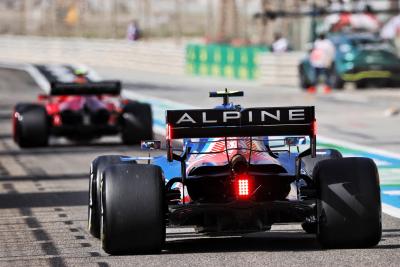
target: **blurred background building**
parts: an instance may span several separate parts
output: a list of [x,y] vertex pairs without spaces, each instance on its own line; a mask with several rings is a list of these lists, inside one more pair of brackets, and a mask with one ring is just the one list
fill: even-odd
[[[0,34],[38,35],[49,36],[69,36],[107,38],[125,38],[128,24],[133,20],[137,21],[143,36],[148,38],[173,37],[178,41],[183,37],[200,37],[210,42],[231,42],[241,44],[270,44],[273,40],[274,33],[278,32],[287,38],[293,49],[302,49],[310,40],[312,16],[314,8],[321,7],[331,11],[337,11],[344,8],[361,9],[367,4],[371,5],[375,10],[390,10],[397,12],[400,2],[396,0],[305,0],[150,0],[0,0]],[[382,21],[387,21],[390,15],[380,14]],[[277,15],[281,10],[292,14],[283,16]],[[269,14],[270,15],[255,17],[255,14]]]

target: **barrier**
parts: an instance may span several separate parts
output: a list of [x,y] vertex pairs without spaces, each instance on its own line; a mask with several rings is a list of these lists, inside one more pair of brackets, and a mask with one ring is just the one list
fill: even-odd
[[152,72],[179,75],[184,75],[185,63],[185,49],[183,45],[177,45],[171,41],[166,41],[138,42],[130,43],[124,40],[87,39],[77,38],[54,38],[23,36],[0,36],[0,60],[4,62],[27,63],[53,63],[86,64],[95,67],[113,67]]
[[269,50],[265,47],[252,46],[238,47],[234,47],[229,45],[213,44],[209,44],[205,45],[201,44],[188,44],[186,48],[186,73],[199,76],[212,76],[230,78],[251,80],[258,79],[260,74],[259,63],[260,55]]
[[262,85],[273,86],[285,86],[298,87],[297,67],[303,53],[294,52],[279,54],[263,53],[267,49],[258,47],[233,47],[225,45],[196,45],[190,44],[186,46],[184,41],[180,46],[169,40],[163,40],[147,42],[145,41],[130,43],[124,40],[69,38],[56,38],[25,36],[0,36],[0,62],[27,63],[84,64],[94,67],[111,67],[173,75],[183,75],[187,74],[253,80],[259,81]]

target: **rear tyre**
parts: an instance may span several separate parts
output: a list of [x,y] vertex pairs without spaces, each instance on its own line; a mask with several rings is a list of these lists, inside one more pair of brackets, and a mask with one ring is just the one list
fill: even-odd
[[104,172],[102,183],[102,215],[101,236],[103,249],[110,254],[135,254],[160,253],[165,241],[165,209],[164,182],[162,178],[162,172],[160,167],[153,165],[126,165],[114,165],[107,168]]
[[151,106],[148,104],[136,102],[129,102],[124,108],[121,121],[122,125],[122,131],[121,136],[123,143],[128,145],[141,143],[139,141],[145,140],[149,140],[153,139],[153,129],[152,131],[153,123]]
[[310,177],[313,177],[313,171],[317,163],[324,160],[341,158],[343,157],[341,153],[338,150],[334,149],[319,149],[318,148],[316,158],[312,158],[311,155],[302,158],[302,166],[303,168]]
[[[342,158],[342,155],[338,150],[334,149],[318,149],[317,151],[317,155],[314,159],[310,156],[304,157],[302,159],[302,164],[303,168],[310,177],[313,178],[313,172],[314,168],[318,162],[320,162],[324,160]],[[317,232],[317,223],[314,216],[312,217],[314,218],[307,218],[301,225],[303,229],[306,233],[312,234],[316,234]]]
[[42,105],[25,103],[20,103],[15,106],[13,117],[13,137],[15,142],[21,147],[42,147],[48,145],[49,127],[49,123],[48,116],[46,110]]
[[365,158],[344,158],[320,161],[316,166],[314,172],[319,196],[317,200],[318,234],[317,235],[318,239],[322,246],[332,248],[343,248],[352,247],[361,248],[374,246],[380,241],[382,231],[379,177],[375,163],[371,159]]
[[105,155],[98,157],[92,161],[90,171],[89,189],[88,218],[88,229],[92,236],[96,238],[100,238],[101,218],[101,198],[100,200],[101,193],[100,189],[102,173],[108,166],[118,164],[122,164],[126,162],[133,163],[137,163],[134,161],[122,161],[121,159],[122,155]]

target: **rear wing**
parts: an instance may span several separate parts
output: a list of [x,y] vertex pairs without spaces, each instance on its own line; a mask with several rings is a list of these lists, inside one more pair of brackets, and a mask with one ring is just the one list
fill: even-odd
[[121,89],[121,81],[108,80],[108,81],[95,82],[79,83],[67,82],[69,83],[59,82],[52,82],[51,85],[50,95],[109,95],[120,95]]
[[276,136],[305,135],[310,137],[311,141],[311,152],[314,156],[316,149],[316,129],[315,110],[314,106],[297,106],[293,107],[279,107],[253,108],[238,110],[201,109],[185,110],[167,110],[166,114],[167,130],[167,148],[171,151],[167,152],[172,155],[171,140],[175,139],[190,138],[235,137],[266,136]]

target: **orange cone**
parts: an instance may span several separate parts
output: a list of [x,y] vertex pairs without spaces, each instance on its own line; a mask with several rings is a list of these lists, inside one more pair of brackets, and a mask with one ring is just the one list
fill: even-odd
[[327,94],[331,93],[332,92],[332,88],[331,87],[327,85],[327,86],[324,87],[324,93]]
[[311,86],[307,88],[307,93],[313,94],[316,93],[316,87],[315,86]]

